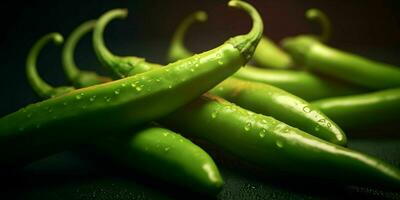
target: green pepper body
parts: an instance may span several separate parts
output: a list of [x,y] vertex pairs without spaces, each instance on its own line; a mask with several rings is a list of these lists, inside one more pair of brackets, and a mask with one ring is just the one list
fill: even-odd
[[343,145],[347,144],[346,136],[340,128],[322,112],[307,102],[281,89],[265,84],[251,82],[233,78],[229,78],[211,90],[210,92],[242,107],[260,114],[271,116],[290,125],[298,128],[306,132],[325,140],[336,144]]
[[400,185],[400,171],[395,167],[375,158],[322,140],[283,123],[273,118],[251,112],[217,97],[204,95],[191,103],[177,110],[159,121],[169,127],[173,127],[185,133],[191,133],[216,145],[243,159],[269,169],[277,170],[287,173],[301,175],[307,177],[316,177],[328,180],[334,180],[344,184],[373,185],[380,187],[389,187],[398,189]]
[[371,126],[386,123],[393,123],[397,119],[399,119],[398,112],[400,109],[400,88],[394,88],[371,93],[349,96],[332,98],[324,99],[312,102],[312,105],[319,109],[342,127],[345,129],[359,129],[371,127]]
[[292,66],[292,62],[291,58],[287,53],[282,50],[272,41],[266,37],[263,37],[260,41],[259,45],[258,45],[254,54],[253,58],[257,65],[257,66],[265,68],[269,68],[284,69],[289,68]]
[[[303,128],[310,133],[337,144],[344,145],[346,144],[346,137],[339,127],[320,112],[314,109],[312,114],[304,115],[303,107],[307,106],[311,108],[311,106],[305,101],[278,89],[274,88],[275,93],[271,96],[269,89],[273,87],[257,84],[257,86],[241,87],[244,85],[242,80],[233,79],[224,84],[228,84],[227,93],[226,97],[230,96],[230,99],[241,106],[251,109],[258,113],[267,114],[267,115],[272,114],[279,119],[288,120],[289,124]],[[132,57],[126,57],[129,58],[136,58],[137,61],[135,66],[132,62],[121,62],[120,57],[114,55],[106,49],[102,36],[106,25],[114,18],[125,15],[125,13],[120,11],[118,12],[114,11],[104,15],[99,20],[94,31],[94,48],[98,57],[113,73],[119,75],[121,77],[128,76],[132,76],[145,71],[162,67],[161,66],[153,63],[148,63],[143,59]],[[257,95],[252,88],[261,88],[262,94],[259,96],[267,97],[272,101],[260,101],[260,97],[256,97]],[[248,91],[242,91],[240,97],[236,98],[234,93],[236,92],[235,87],[238,87]],[[271,107],[290,108],[285,112],[279,113],[278,109],[271,112]],[[284,97],[290,102],[285,102],[278,100],[277,96]],[[169,55],[177,55],[180,51],[175,51],[180,48],[169,48],[176,52]],[[190,16],[192,17],[196,17],[196,13]],[[254,101],[258,101],[256,107]],[[250,85],[253,83],[245,83]],[[294,118],[289,116],[297,116]]]
[[1,161],[12,164],[29,161],[33,151],[38,151],[38,157],[46,155],[53,148],[47,147],[54,145],[61,148],[62,144],[70,144],[88,137],[91,133],[104,132],[123,129],[156,119],[172,111],[199,96],[236,71],[240,66],[244,65],[246,60],[239,49],[230,43],[226,43],[214,49],[169,65],[165,67],[120,80],[76,90],[66,94],[28,106],[0,119],[0,152],[3,156]]
[[368,91],[366,88],[352,86],[345,84],[324,79],[310,73],[303,71],[274,70],[263,69],[259,69],[246,64],[246,67],[242,68],[237,72],[233,76],[241,79],[250,81],[263,83],[275,86],[291,93],[308,101],[337,96],[342,96],[352,94],[356,94]]
[[[153,176],[159,179],[186,187],[194,191],[213,195],[219,192],[223,186],[223,181],[217,168],[211,157],[202,149],[180,135],[167,129],[158,127],[145,126],[138,130],[124,131],[126,134],[110,135],[96,138],[91,142],[99,149],[103,151],[107,154],[111,154],[114,159],[130,167],[144,171]],[[75,89],[72,87],[60,87],[54,88],[41,79],[37,72],[35,62],[30,62],[27,66],[27,76],[30,84],[42,98],[51,98],[66,94]],[[74,48],[82,33],[87,31],[88,26],[94,27],[94,21],[90,21],[84,23],[75,30],[67,41],[72,41],[65,50],[69,54],[63,54],[63,59],[66,56],[73,55]],[[76,72],[75,76],[68,76],[75,85],[84,85],[88,86],[99,82],[92,79],[82,78],[94,73],[79,70],[74,64],[74,68]],[[38,54],[45,43],[61,37],[58,33],[52,33],[43,37],[32,50],[29,55],[32,61],[35,61]],[[95,80],[104,80],[103,77],[96,75]],[[186,158],[190,157],[190,163]],[[70,90],[65,90],[61,88],[67,88]],[[54,91],[59,91],[56,95]],[[71,71],[70,68],[65,71]],[[75,35],[79,35],[77,39]],[[73,56],[69,58],[73,60]],[[69,67],[65,64],[64,67]]]
[[95,145],[106,154],[108,154],[118,161],[133,168],[144,171],[154,177],[162,179],[165,181],[175,183],[198,192],[212,194],[216,194],[222,189],[223,181],[217,167],[211,157],[203,150],[189,140],[178,134],[165,128],[153,127],[147,127],[132,133],[120,135],[119,137],[104,137],[97,141]]
[[[234,77],[246,80],[265,83],[278,87],[296,95],[306,100],[315,100],[328,97],[360,93],[367,90],[363,88],[350,86],[345,84],[323,79],[310,73],[302,71],[294,71],[274,69],[261,69],[247,65],[234,74]],[[204,22],[207,14],[199,10],[185,18],[176,30],[173,36],[167,59],[170,62],[185,58],[194,54],[185,47],[184,42],[185,35],[189,26],[198,21]],[[266,62],[264,66],[286,67],[290,65],[291,59],[286,54],[277,47],[268,38],[262,37],[252,57],[257,61],[262,62]],[[310,9],[307,13],[307,18],[311,20],[319,22],[323,28],[322,36],[310,35],[302,36],[314,40],[326,41],[330,38],[331,30],[330,22],[324,13],[316,9]],[[139,66],[133,70],[147,69],[148,71],[149,66]]]
[[[349,184],[360,184],[377,185],[398,188],[400,184],[400,173],[398,169],[380,160],[345,148],[322,140],[283,123],[273,118],[254,113],[239,107],[220,98],[207,94],[158,121],[170,128],[176,128],[211,142],[239,157],[267,168],[272,168],[293,174],[317,177],[329,180],[335,180]],[[114,61],[103,56],[105,62]],[[129,75],[130,68],[126,68],[127,73],[120,76]],[[120,71],[113,66],[110,70]],[[100,58],[105,54],[99,54],[97,49],[97,54]],[[148,64],[154,68],[158,65]],[[94,42],[95,48],[99,43]],[[131,66],[135,67],[140,68],[140,66]]]
[[354,84],[372,89],[386,89],[400,86],[400,69],[394,66],[374,61],[346,52],[331,48],[315,40],[311,40],[305,37],[287,38],[283,43],[284,49],[288,51],[296,62],[307,67],[310,71],[316,71]]

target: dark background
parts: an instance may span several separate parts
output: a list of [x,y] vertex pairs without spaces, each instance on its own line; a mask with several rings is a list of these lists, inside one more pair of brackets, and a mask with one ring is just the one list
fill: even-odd
[[[132,55],[144,57],[153,62],[165,63],[165,57],[171,35],[180,21],[189,14],[201,9],[209,13],[209,22],[202,24],[198,24],[189,30],[186,45],[195,52],[207,50],[221,43],[231,36],[243,33],[250,29],[250,19],[244,12],[233,9],[227,8],[225,1],[207,0],[196,1],[174,0],[165,1],[141,0],[72,0],[68,1],[54,0],[30,1],[12,1],[6,0],[0,3],[1,8],[2,28],[0,39],[0,60],[2,61],[0,85],[3,94],[0,106],[0,117],[34,101],[34,94],[27,84],[24,72],[26,55],[31,46],[38,38],[47,33],[57,31],[66,36],[77,26],[86,20],[97,18],[104,12],[110,9],[124,7],[130,10],[128,19],[113,22],[107,30],[105,36],[108,45],[115,53],[123,55]],[[359,53],[376,59],[394,64],[400,64],[399,58],[400,40],[400,1],[365,0],[329,1],[309,0],[259,0],[252,1],[264,18],[266,35],[278,42],[285,37],[305,33],[319,33],[319,27],[306,21],[304,17],[305,10],[312,7],[320,8],[330,17],[333,25],[333,37],[331,42],[332,46]],[[38,68],[43,78],[56,85],[66,83],[60,64],[60,48],[53,45],[47,45],[39,58]],[[93,53],[89,37],[86,37],[78,47],[76,55],[77,63],[83,68],[99,70],[99,66]],[[15,2],[19,4],[6,4]]]
[[[232,36],[247,32],[251,24],[249,17],[242,11],[227,8],[226,1],[206,0],[193,1],[175,0],[164,1],[140,0],[129,1],[125,0],[75,0],[11,1],[7,0],[0,3],[1,8],[2,30],[0,34],[1,87],[0,116],[4,116],[32,102],[39,101],[29,86],[25,77],[25,59],[30,48],[37,39],[47,33],[57,31],[66,36],[82,22],[99,17],[102,13],[113,8],[128,8],[130,13],[126,20],[112,22],[105,34],[106,43],[115,54],[141,56],[152,62],[165,63],[165,58],[171,36],[180,21],[195,10],[204,10],[210,15],[207,23],[194,25],[189,31],[186,43],[189,48],[195,52],[200,52],[216,46]],[[304,33],[319,33],[319,27],[306,21],[303,15],[306,9],[314,7],[324,10],[331,19],[333,27],[333,37],[329,45],[378,60],[394,64],[400,65],[400,2],[395,0],[358,0],[336,1],[304,0],[259,0],[250,2],[260,11],[264,19],[266,35],[277,42],[286,37]],[[135,199],[184,198],[187,191],[163,184],[146,176],[138,175],[126,179],[124,171],[115,174],[113,170],[99,168],[85,158],[77,157],[73,152],[58,155],[35,165],[27,172],[4,180],[0,184],[12,180],[5,189],[13,197],[24,199],[36,198],[41,199]],[[280,183],[271,183],[253,174],[247,174],[242,170],[225,164],[220,167],[227,184],[218,199],[243,198],[257,199],[269,198],[276,199],[341,199],[345,197],[369,199],[400,198],[399,194],[372,190],[335,188],[298,183],[290,186]],[[351,139],[349,146],[379,157],[400,167],[400,146],[398,140],[378,138]],[[38,69],[42,77],[53,85],[68,84],[61,69],[60,54],[60,47],[48,45],[43,50],[38,63]],[[89,35],[79,45],[76,52],[76,61],[82,68],[96,70],[104,73],[96,59],[92,49]]]

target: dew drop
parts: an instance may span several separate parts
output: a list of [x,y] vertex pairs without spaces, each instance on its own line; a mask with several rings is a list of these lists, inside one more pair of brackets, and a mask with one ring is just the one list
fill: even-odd
[[327,125],[328,129],[329,128],[332,126],[331,123],[328,122]]
[[96,98],[95,94],[94,96],[90,97],[89,101],[93,102],[93,100],[94,102]]
[[157,77],[156,82],[160,82],[160,79],[158,78]]
[[283,148],[283,143],[281,141],[277,141],[276,144],[277,147],[279,148]]
[[78,96],[77,94],[75,98],[78,100],[80,100],[82,98],[80,94],[78,94]]
[[131,83],[131,87],[135,88],[136,86],[136,84],[135,83]]
[[303,107],[303,111],[307,113],[311,112],[311,110],[308,106],[304,106],[306,107]]
[[211,115],[211,116],[214,120],[216,118],[218,114],[218,110],[214,110]]
[[139,86],[136,86],[135,88],[137,92],[138,90],[138,92],[142,90],[143,89]]
[[121,94],[120,93],[120,90],[118,89],[117,89],[113,92],[117,95]]
[[190,71],[193,72],[194,72],[194,68],[190,68]]
[[223,65],[224,63],[222,61],[218,61],[218,65]]
[[291,130],[287,127],[283,129],[284,134],[285,133],[287,133]]
[[314,130],[317,131],[321,130],[320,129],[320,127],[319,126],[315,126]]
[[169,135],[169,133],[168,132],[164,132],[163,134],[165,137]]
[[122,87],[126,87],[126,83],[122,83],[121,85]]
[[321,119],[319,120],[318,121],[318,122],[323,123],[325,123],[326,120],[325,119]]
[[66,106],[69,104],[66,102],[64,102],[63,105]]
[[247,122],[244,128],[246,130],[244,131],[249,131],[250,130],[252,126],[251,122]]
[[222,58],[222,55],[219,53],[217,53],[216,56],[216,58]]
[[164,150],[166,152],[168,152],[170,149],[170,147],[165,147]]
[[172,85],[169,85],[168,88],[171,89],[172,87]]
[[183,142],[183,139],[179,139],[179,142]]
[[262,129],[259,133],[260,138],[264,138],[266,134],[267,130],[266,132],[266,129]]

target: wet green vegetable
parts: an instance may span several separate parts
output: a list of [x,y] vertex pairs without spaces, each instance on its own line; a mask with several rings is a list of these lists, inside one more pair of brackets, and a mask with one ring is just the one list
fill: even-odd
[[400,88],[394,88],[370,93],[324,99],[312,102],[312,105],[318,108],[342,127],[346,129],[365,129],[375,125],[396,123],[398,116],[398,112],[400,109]]
[[[218,93],[219,89],[213,90],[212,93],[223,95],[239,105],[265,115],[271,115],[290,124],[317,136],[337,144],[345,145],[347,141],[345,135],[338,126],[322,113],[315,109],[305,101],[277,88],[270,86],[264,86],[261,84],[243,83],[244,81],[229,78],[230,81],[224,81],[223,85],[226,89],[227,93]],[[159,68],[162,66],[142,61],[138,66],[131,66],[132,70],[125,68],[126,74],[122,74],[120,77],[134,75],[131,71],[146,71],[146,70]],[[95,38],[94,48],[99,52],[106,48],[103,41],[102,34],[94,34]],[[97,25],[95,32],[99,30],[104,30],[104,28],[110,20],[119,16],[117,15],[110,17],[106,15],[107,21],[102,17]],[[108,51],[108,58],[99,58],[106,63],[113,63],[114,60],[118,61],[119,57],[114,55]],[[109,66],[111,70],[116,70],[117,74],[124,70],[115,65],[113,66],[115,67]],[[304,113],[304,107],[310,107],[310,113]],[[272,108],[285,108],[285,111],[280,111],[280,109],[270,109]],[[269,100],[259,102],[264,97]],[[271,88],[273,88],[273,94],[269,93]],[[116,57],[112,60],[109,60],[112,56]],[[99,54],[97,55],[100,57],[103,55]],[[234,88],[242,88],[237,90]],[[285,98],[285,102],[281,100]],[[177,48],[171,48],[172,50]],[[236,95],[240,93],[237,97]]]
[[[113,159],[138,170],[146,172],[152,176],[170,183],[177,184],[188,188],[194,191],[210,194],[216,194],[222,189],[223,181],[217,167],[211,157],[199,147],[180,135],[167,129],[148,125],[140,128],[122,133],[114,132],[114,134],[97,138],[90,142],[96,146],[99,151],[111,155]],[[35,81],[30,81],[30,85],[40,94],[53,94],[53,91],[62,91],[47,84],[43,87],[45,83],[40,77],[37,72],[35,63],[30,63],[33,65],[27,65],[27,76],[29,80],[37,80]],[[74,37],[82,32],[87,32],[87,25],[94,26],[94,23],[85,23],[80,26],[71,34],[72,40],[79,39]],[[88,80],[93,84],[97,82],[89,79],[77,79],[70,77],[74,81],[82,83]],[[57,35],[50,34],[41,39],[48,42]],[[57,96],[69,93],[75,88],[68,86],[69,90],[63,90],[65,93],[58,93]],[[43,98],[52,98],[56,96],[44,95]],[[82,73],[86,74],[89,72],[83,72],[76,68],[78,73]],[[72,46],[67,47],[74,49],[76,43]],[[34,51],[38,53],[40,49]]]

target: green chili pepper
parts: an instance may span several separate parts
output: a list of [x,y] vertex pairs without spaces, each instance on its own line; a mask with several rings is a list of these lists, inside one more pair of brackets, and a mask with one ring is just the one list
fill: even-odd
[[394,122],[398,118],[398,112],[400,109],[400,88],[394,88],[371,93],[357,95],[324,99],[312,102],[312,105],[320,109],[320,110],[331,118],[342,127],[346,129],[354,129],[367,128],[378,124]]
[[111,79],[107,77],[101,76],[93,72],[87,71],[83,71],[78,69],[75,63],[73,53],[75,49],[77,43],[79,42],[80,38],[88,32],[92,30],[95,25],[96,21],[92,20],[93,21],[88,21],[83,24],[79,26],[79,30],[74,31],[69,37],[66,41],[63,49],[62,56],[63,69],[69,80],[73,80],[74,86],[78,88],[86,87],[103,83],[111,81]]
[[[159,127],[153,127],[148,126],[132,131],[127,131],[123,134],[101,137],[98,138],[92,142],[99,150],[111,155],[115,159],[131,167],[144,171],[157,178],[186,187],[198,192],[212,194],[216,194],[222,189],[223,181],[217,167],[211,157],[199,147],[175,132]],[[29,80],[38,80],[29,82],[38,94],[45,94],[42,98],[49,98],[56,97],[47,94],[54,94],[51,91],[59,90],[45,83],[40,77],[37,72],[35,62],[27,66],[27,76]],[[83,34],[80,32],[86,32],[92,28],[87,29],[88,26],[94,27],[94,21],[90,21],[81,25],[71,34],[72,40],[78,40]],[[93,84],[97,82],[89,79],[75,79],[79,74],[75,76],[69,77],[73,81],[87,84],[86,80]],[[60,36],[54,33],[43,37],[42,42],[48,42],[55,36]],[[41,48],[35,50],[34,61]],[[65,92],[57,95],[64,95],[72,90],[63,90]],[[72,45],[67,47],[74,49],[76,44],[74,41]],[[83,73],[76,68],[77,73]],[[82,72],[86,74],[92,74],[89,72]],[[72,86],[68,89],[74,89]]]
[[[348,184],[368,184],[397,188],[400,184],[400,173],[397,168],[375,158],[326,142],[272,118],[257,114],[246,110],[217,97],[206,94],[192,103],[181,108],[159,121],[169,127],[177,127],[199,138],[205,139],[246,160],[260,165],[266,168],[277,169],[286,173],[317,177],[329,180],[336,180]],[[93,34],[98,37],[94,41],[102,40],[99,35]],[[97,23],[96,29],[105,24]],[[94,43],[95,47],[100,43]]]
[[170,127],[175,127],[185,133],[190,133],[197,137],[204,139],[245,160],[259,165],[266,169],[278,170],[284,173],[320,178],[329,181],[333,180],[346,185],[369,185],[398,189],[400,185],[400,170],[395,167],[376,158],[322,140],[267,116],[256,114],[241,108],[222,99],[212,96],[205,95],[191,103],[177,110],[160,121]]
[[283,47],[292,55],[295,62],[305,66],[310,70],[319,72],[354,84],[372,89],[383,89],[396,87],[400,87],[400,70],[394,66],[374,61],[349,53],[329,47],[315,40],[302,36],[285,39],[283,42]]
[[260,41],[259,45],[258,45],[254,54],[253,58],[257,66],[264,68],[289,69],[288,68],[293,68],[293,65],[291,57],[278,46],[271,40],[268,38],[264,36]]
[[229,78],[213,89],[210,92],[242,107],[261,114],[273,117],[288,124],[327,141],[341,145],[346,145],[347,141],[346,136],[339,126],[338,126],[322,112],[307,102],[283,90],[269,85],[240,80],[233,78]]
[[[299,71],[261,69],[248,65],[242,68],[232,76],[240,79],[268,84],[278,87],[287,91],[306,100],[314,100],[328,97],[345,95],[365,92],[368,90],[357,87],[350,86],[336,81],[326,80],[307,72]],[[169,53],[168,61],[174,61],[185,58],[189,55],[194,55],[185,46],[183,42],[185,37],[186,29],[196,21],[204,21],[206,13],[195,14],[202,11],[198,11],[185,19],[178,27],[174,35],[173,36]],[[308,13],[312,16],[319,16],[311,18],[321,21],[322,27],[325,27],[321,38],[329,38],[330,33],[329,22],[322,12],[310,10]],[[311,35],[306,37],[317,39],[320,36],[313,36]]]
[[341,96],[353,94],[357,94],[362,93],[368,91],[367,89],[350,85],[336,81],[327,79],[325,77],[321,78],[308,72],[304,71],[275,70],[260,69],[247,65],[246,67],[242,68],[237,72],[233,76],[240,79],[250,81],[263,83],[272,85],[287,91],[308,101],[337,96]]
[[[0,119],[0,144],[1,162],[4,166],[28,162],[63,148],[77,142],[83,141],[98,132],[106,133],[112,130],[121,130],[156,119],[172,111],[199,96],[235,72],[249,60],[261,36],[262,24],[258,21],[250,32],[246,35],[242,35],[232,38],[222,45],[216,48],[193,57],[174,63],[162,68],[120,80],[76,90],[63,95],[34,104],[6,116]],[[248,8],[237,1],[231,1],[228,5]],[[116,12],[126,12],[123,10],[116,10]]]
[[[290,124],[317,136],[337,144],[345,145],[347,141],[345,135],[338,126],[322,113],[315,109],[305,101],[294,96],[284,91],[278,89],[271,86],[255,85],[251,83],[243,83],[244,81],[234,79],[230,81],[224,81],[223,85],[226,89],[227,93],[218,93],[219,89],[213,90],[217,94],[223,95],[241,106],[248,108],[260,113],[273,116]],[[94,48],[99,52],[106,48],[104,45],[102,34],[96,34],[98,30],[104,31],[106,25],[114,18],[119,17],[122,13],[111,16],[106,14],[100,18],[94,31]],[[112,70],[117,73],[122,73],[121,77],[134,75],[131,71],[146,71],[152,69],[160,68],[162,66],[150,63],[146,63],[143,58],[141,62],[138,66],[130,66],[135,70],[129,70],[129,68],[122,69],[115,64],[112,66],[104,65]],[[111,52],[107,51],[108,58],[103,58],[102,54],[98,54],[99,60],[103,60],[104,63],[112,63],[109,58],[114,57],[116,61],[119,56],[114,56]],[[236,91],[236,87],[242,88],[247,91],[240,92],[240,98],[235,95],[240,89]],[[268,101],[257,102],[263,97],[268,97]],[[308,107],[310,109],[308,114],[304,112],[304,107]],[[277,108],[285,108],[286,112],[281,111]],[[271,94],[270,89],[273,88],[274,94]],[[285,98],[285,102],[281,100]]]

